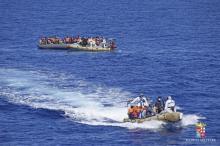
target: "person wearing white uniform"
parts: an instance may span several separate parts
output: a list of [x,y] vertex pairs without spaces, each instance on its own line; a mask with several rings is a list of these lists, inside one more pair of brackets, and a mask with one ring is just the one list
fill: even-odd
[[130,104],[137,104],[139,106],[147,106],[148,108],[149,104],[147,100],[143,95],[142,93],[141,95],[137,97],[130,102]]
[[170,95],[169,97],[168,95],[167,100],[165,104],[165,110],[164,108],[165,112],[176,112],[175,102]]
[[106,48],[106,44],[107,42],[105,38],[103,38],[102,43],[102,47],[105,48]]

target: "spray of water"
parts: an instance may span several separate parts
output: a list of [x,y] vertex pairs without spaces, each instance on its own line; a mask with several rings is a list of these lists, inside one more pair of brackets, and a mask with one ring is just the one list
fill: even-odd
[[[91,125],[116,126],[131,128],[157,129],[161,128],[164,122],[158,121],[147,121],[141,124],[135,123],[123,123],[123,118],[127,117],[127,109],[124,102],[128,97],[131,97],[131,94],[119,88],[112,88],[95,85],[87,82],[83,80],[79,79],[73,80],[76,78],[72,76],[67,77],[63,74],[59,75],[48,75],[48,74],[31,71],[22,71],[14,69],[0,69],[0,94],[6,96],[8,101],[18,104],[24,104],[30,106],[34,108],[42,108],[46,109],[64,111],[65,115],[73,120],[73,121]],[[186,115],[183,117],[182,124],[184,126],[190,125],[196,123],[200,117],[196,115]],[[71,80],[71,83],[68,82]]]

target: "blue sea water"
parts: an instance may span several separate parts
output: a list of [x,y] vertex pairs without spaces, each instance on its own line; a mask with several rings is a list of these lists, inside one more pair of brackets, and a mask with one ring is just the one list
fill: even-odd
[[[17,1],[9,0],[0,0],[0,114],[0,145],[140,145],[219,145],[220,131],[219,115],[220,111],[220,8],[220,0],[208,0],[186,1],[178,0],[140,1],[136,0],[130,1],[116,0],[118,1],[88,0],[77,1],[73,0],[57,1],[43,0],[34,1],[22,0]],[[184,113],[183,121],[176,125],[169,125],[162,122],[152,121],[139,124],[122,123],[123,118],[126,117],[126,100],[139,95],[141,92],[154,99],[158,96],[164,96],[173,95],[180,111]],[[116,39],[118,48],[113,52],[84,52],[49,50],[41,50],[37,48],[38,39],[42,36],[50,36],[55,35],[63,37],[68,35],[95,36],[103,36]],[[198,121],[206,123],[206,141],[192,141],[196,136],[195,125]]]

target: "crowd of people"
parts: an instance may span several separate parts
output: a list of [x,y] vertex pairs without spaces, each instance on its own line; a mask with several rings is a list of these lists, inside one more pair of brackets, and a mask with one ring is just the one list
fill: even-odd
[[169,96],[167,97],[165,103],[162,97],[158,96],[156,101],[154,104],[152,101],[148,96],[146,99],[142,93],[141,95],[137,97],[134,99],[128,101],[129,107],[128,111],[128,115],[129,119],[135,119],[139,118],[140,119],[152,116],[165,112],[176,112],[175,101],[171,98],[173,97]]
[[107,47],[112,48],[116,48],[115,42],[112,40],[107,39],[103,37],[98,36],[96,37],[79,37],[81,36],[71,37],[68,36],[63,38],[55,37],[42,37],[39,42],[41,45],[52,44],[77,44],[81,46],[97,47],[95,46],[97,46],[105,48]]

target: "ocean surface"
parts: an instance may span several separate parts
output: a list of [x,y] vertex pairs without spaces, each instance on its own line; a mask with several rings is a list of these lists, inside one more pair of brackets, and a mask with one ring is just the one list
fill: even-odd
[[[220,21],[220,0],[214,0],[172,0],[142,1],[134,0],[130,1],[122,0],[113,1],[97,0],[84,0],[80,1],[72,0],[38,0],[34,1],[24,0],[0,0],[0,145],[19,145],[24,146],[37,145],[131,145],[212,145],[219,146],[220,130]],[[183,120],[176,124],[168,124],[156,121],[149,121],[141,124],[123,123],[122,121],[127,115],[126,100],[139,95],[141,92],[155,100],[157,96],[173,96],[180,111],[184,113]],[[61,50],[39,50],[37,46],[39,38],[43,36],[55,36],[63,37],[68,36],[102,36],[116,39],[117,50],[110,52],[80,52]],[[201,141],[192,141],[196,139],[195,123],[202,122],[206,124],[206,137]]]

